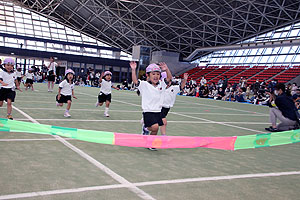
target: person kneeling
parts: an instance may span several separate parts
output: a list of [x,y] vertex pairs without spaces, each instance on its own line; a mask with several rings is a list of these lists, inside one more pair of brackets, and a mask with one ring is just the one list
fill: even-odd
[[[298,119],[296,111],[297,112],[298,112],[296,107],[292,99],[285,94],[285,85],[281,83],[280,83],[275,86],[275,90],[274,92],[277,96],[275,100],[275,105],[278,107],[272,107],[270,110],[270,123],[273,125],[268,128],[265,128],[265,130],[272,132],[285,131],[289,130],[294,129],[297,124]],[[277,125],[276,124],[277,119],[278,119],[282,122],[281,123]]]

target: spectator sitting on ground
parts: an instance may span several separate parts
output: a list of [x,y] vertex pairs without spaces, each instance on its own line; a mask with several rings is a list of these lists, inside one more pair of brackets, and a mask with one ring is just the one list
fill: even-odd
[[[292,98],[288,97],[285,93],[286,92],[285,85],[281,83],[280,83],[275,86],[275,89],[274,94],[277,95],[275,102],[277,108],[274,107],[270,109],[270,123],[273,125],[268,128],[265,128],[265,130],[272,132],[282,131],[286,131],[292,129],[294,129],[298,122],[298,116],[296,112],[298,112],[294,102]],[[276,124],[277,119],[278,119],[282,122],[281,123],[277,125]]]
[[244,86],[243,88],[239,88],[239,90],[235,97],[235,100],[238,102],[246,102],[246,89]]

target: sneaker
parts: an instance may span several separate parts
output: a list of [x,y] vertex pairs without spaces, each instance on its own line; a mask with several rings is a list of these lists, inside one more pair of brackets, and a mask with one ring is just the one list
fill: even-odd
[[148,150],[153,151],[157,151],[157,149],[155,148],[148,148]]
[[95,107],[98,107],[99,105],[98,100],[95,104]]
[[265,128],[266,131],[273,132],[278,132],[278,129],[277,128],[273,128],[271,125],[269,128]]
[[7,115],[7,119],[13,120],[13,119],[12,115]]
[[68,118],[72,116],[68,113],[70,112],[65,112],[64,115],[64,117],[68,117]]
[[109,114],[108,113],[104,113],[105,118],[106,117],[109,117]]
[[149,135],[149,130],[146,128],[144,124],[143,123],[142,131],[142,135]]

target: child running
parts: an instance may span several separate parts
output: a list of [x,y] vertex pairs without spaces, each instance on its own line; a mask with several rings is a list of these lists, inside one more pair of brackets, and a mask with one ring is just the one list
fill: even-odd
[[[184,78],[182,82],[181,80],[181,85],[171,85],[171,81],[170,83],[167,87],[165,91],[163,105],[161,111],[161,115],[163,123],[164,124],[160,129],[162,135],[166,135],[167,118],[166,120],[166,118],[169,111],[173,106],[175,102],[177,94],[182,90],[183,90],[186,84],[188,77],[188,73],[184,73]],[[167,76],[162,74],[162,77]]]
[[[166,81],[167,83],[172,80],[172,75],[170,71],[165,63],[160,63],[159,65],[155,64],[150,64],[146,69],[147,81],[142,81],[137,79],[136,72],[137,63],[132,61],[130,64],[132,71],[132,77],[133,83],[137,85],[137,87],[140,92],[142,99],[143,118],[145,126],[151,133],[151,135],[157,135],[159,127],[163,125],[163,122],[161,116],[161,111],[163,103],[165,90],[167,86]],[[167,78],[164,80],[160,80],[161,76],[161,72],[162,70],[167,72]],[[154,148],[147,148],[150,150],[157,150]]]
[[6,58],[3,63],[4,64],[4,68],[3,71],[0,72],[0,82],[1,86],[0,93],[0,107],[4,106],[3,105],[3,101],[6,101],[7,103],[7,118],[13,120],[12,113],[12,102],[14,102],[16,94],[15,89],[16,87],[19,91],[23,92],[22,91],[19,87],[19,85],[17,81],[15,81],[16,77],[14,70],[15,61],[11,58]]
[[32,88],[32,91],[34,91],[33,84],[34,75],[33,70],[32,68],[29,68],[27,73],[25,74],[26,78],[25,86],[25,90]]
[[99,105],[102,106],[105,101],[105,110],[104,115],[105,117],[109,117],[108,110],[109,112],[109,108],[111,101],[111,88],[113,88],[118,90],[120,89],[112,85],[111,79],[112,77],[112,73],[109,71],[105,71],[103,74],[103,71],[99,79],[99,83],[101,83],[100,93],[99,93],[97,102],[96,102],[95,106],[98,107]]
[[23,76],[21,70],[21,66],[18,65],[17,67],[17,71],[15,72],[16,74],[16,80],[20,86],[22,81]]
[[65,73],[65,78],[59,85],[58,94],[56,97],[56,105],[62,107],[63,105],[63,103],[67,103],[67,107],[65,113],[64,112],[64,117],[71,117],[69,111],[71,107],[72,97],[76,99],[78,98],[74,96],[74,82],[73,82],[75,75],[74,71],[70,69],[67,69]]

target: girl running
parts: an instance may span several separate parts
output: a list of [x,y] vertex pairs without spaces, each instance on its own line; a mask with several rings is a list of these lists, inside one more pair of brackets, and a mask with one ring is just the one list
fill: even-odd
[[25,86],[25,90],[32,88],[32,91],[34,91],[33,84],[34,75],[33,70],[32,68],[29,68],[27,73],[25,74],[26,78]]
[[65,113],[64,112],[64,117],[71,117],[69,111],[71,107],[72,97],[76,99],[77,99],[74,94],[74,82],[73,82],[75,75],[74,71],[70,69],[67,69],[65,73],[65,78],[59,85],[58,94],[56,97],[56,105],[62,107],[63,105],[63,103],[67,103],[67,107]]
[[18,83],[20,85],[22,81],[23,76],[21,70],[21,66],[18,65],[17,67],[17,71],[15,72],[16,74],[16,80]]
[[104,115],[105,117],[109,117],[108,110],[109,112],[109,108],[111,101],[111,88],[113,88],[118,90],[120,89],[112,85],[111,79],[112,77],[112,73],[109,71],[105,71],[103,74],[103,71],[100,77],[99,82],[101,85],[100,92],[98,96],[98,99],[95,105],[97,108],[100,104],[101,107],[105,101],[105,110]]
[[0,72],[0,82],[1,86],[0,93],[0,107],[4,106],[3,105],[3,101],[6,101],[7,103],[7,118],[13,120],[12,113],[12,102],[14,102],[16,94],[15,89],[16,87],[19,91],[23,92],[22,91],[19,87],[19,85],[17,81],[15,81],[16,77],[16,76],[14,72],[14,67],[15,63],[14,59],[10,58],[6,58],[3,63],[4,65],[4,67],[3,71]]
[[[172,75],[170,71],[165,63],[160,63],[159,65],[155,64],[150,64],[146,69],[147,81],[142,81],[137,79],[136,72],[137,63],[132,61],[130,64],[132,71],[132,77],[133,83],[137,85],[137,87],[140,92],[142,99],[143,118],[145,126],[151,133],[151,135],[157,135],[159,127],[163,125],[163,122],[161,116],[161,111],[163,103],[165,90],[167,86],[166,82],[171,81]],[[167,72],[167,78],[164,80],[160,80],[161,76],[161,72],[162,70]],[[149,148],[149,150],[157,150],[154,148]]]

